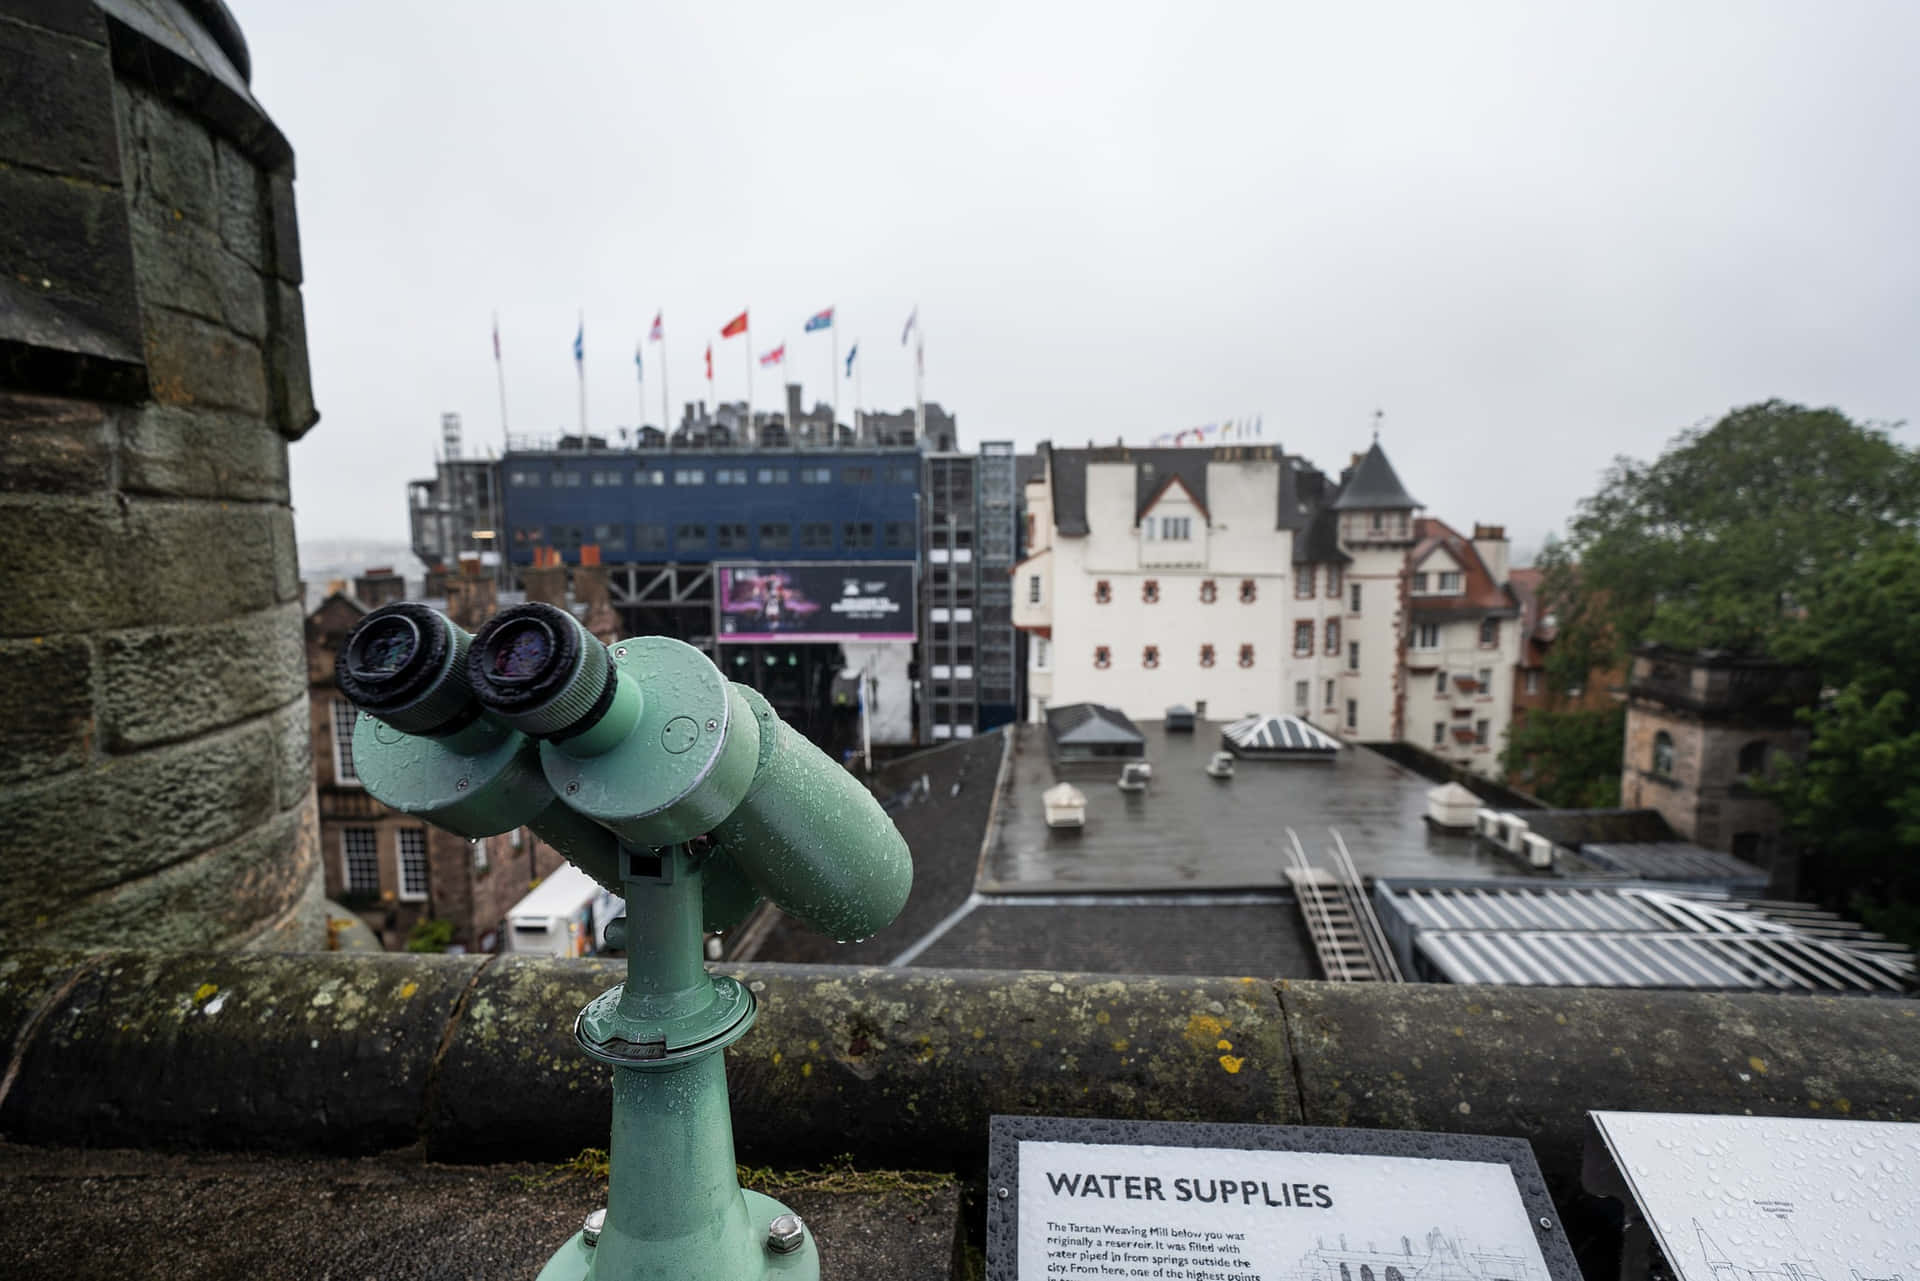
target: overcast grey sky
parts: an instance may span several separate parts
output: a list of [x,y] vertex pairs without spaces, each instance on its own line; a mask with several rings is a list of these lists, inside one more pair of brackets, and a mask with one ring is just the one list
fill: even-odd
[[[637,419],[633,348],[657,309],[665,312],[674,403],[704,395],[703,347],[730,315],[751,306],[757,350],[784,341],[810,399],[829,394],[828,337],[801,330],[812,311],[838,306],[842,350],[859,339],[869,407],[910,404],[913,368],[899,331],[916,303],[926,332],[927,395],[958,412],[963,440],[1132,441],[1219,418],[1263,414],[1268,438],[1331,469],[1368,441],[1372,410],[1386,410],[1383,441],[1412,492],[1449,522],[1503,521],[1521,544],[1557,528],[1616,452],[1650,456],[1678,429],[1767,396],[1838,406],[1858,419],[1907,420],[1920,399],[1920,6],[1905,3],[1293,4],[567,4],[229,0],[252,45],[255,92],[295,145],[312,369],[322,423],[292,453],[302,537],[403,537],[405,479],[430,472],[441,410],[462,412],[470,445],[500,440],[489,325],[498,310],[514,430],[572,429],[578,413],[571,338],[584,309],[590,422],[597,431]],[[742,394],[742,341],[715,342],[719,395]],[[659,418],[658,348],[648,347],[648,421]],[[772,403],[779,378],[755,368],[756,402]]]

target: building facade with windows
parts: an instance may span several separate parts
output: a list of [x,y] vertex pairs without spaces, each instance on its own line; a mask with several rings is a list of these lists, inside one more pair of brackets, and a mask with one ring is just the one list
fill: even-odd
[[1632,656],[1621,785],[1623,805],[1656,809],[1677,832],[1701,847],[1727,852],[1770,869],[1777,893],[1799,893],[1797,870],[1781,839],[1781,818],[1776,804],[1756,785],[1776,771],[1781,760],[1804,756],[1810,733],[1796,713],[1817,699],[1820,685],[1815,672],[1766,659],[1746,658],[1723,652],[1693,652],[1643,644]]
[[559,854],[523,830],[471,842],[417,818],[390,809],[365,791],[354,765],[352,735],[358,712],[333,683],[334,658],[347,634],[369,609],[352,596],[335,592],[306,617],[306,636],[311,734],[326,896],[357,912],[390,951],[403,949],[414,926],[427,918],[450,922],[452,945],[466,951],[494,951],[499,945],[500,925],[510,907],[563,861]]
[[924,546],[921,594],[919,731],[922,743],[964,738],[1017,719],[1019,674],[1012,616],[1012,572],[1017,550],[1016,452],[1012,442],[984,442],[977,454],[945,452],[926,454],[923,493]]
[[1505,534],[1489,526],[1467,541],[1439,521],[1424,519],[1377,443],[1335,479],[1274,446],[1219,446],[1209,449],[1043,448],[1026,490],[1027,555],[1014,569],[1014,620],[1028,638],[1027,719],[1040,720],[1047,707],[1093,701],[1148,720],[1179,703],[1215,719],[1288,711],[1353,741],[1406,741],[1481,773],[1494,776],[1512,705],[1511,679],[1520,644],[1516,600],[1505,585]]

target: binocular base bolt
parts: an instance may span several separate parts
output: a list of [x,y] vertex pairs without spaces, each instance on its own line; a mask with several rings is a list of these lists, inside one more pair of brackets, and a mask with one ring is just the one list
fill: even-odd
[[582,1237],[585,1245],[590,1248],[596,1246],[604,1226],[607,1212],[605,1208],[595,1210],[586,1216],[582,1229]]
[[777,1216],[769,1224],[767,1246],[776,1253],[787,1254],[797,1249],[805,1242],[805,1226],[799,1216],[790,1213]]

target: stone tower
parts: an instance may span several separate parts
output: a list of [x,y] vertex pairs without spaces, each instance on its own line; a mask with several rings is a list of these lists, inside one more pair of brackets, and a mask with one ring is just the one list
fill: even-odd
[[302,314],[291,148],[250,94],[247,45],[221,0],[0,1],[0,370],[0,935],[16,943],[201,947],[317,945],[322,936],[301,615],[286,449],[315,423]]

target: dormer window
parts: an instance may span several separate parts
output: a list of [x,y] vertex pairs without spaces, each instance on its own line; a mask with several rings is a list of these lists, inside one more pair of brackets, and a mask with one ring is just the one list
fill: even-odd
[[1442,594],[1457,594],[1463,590],[1463,574],[1459,571],[1443,571],[1438,574],[1438,591]]
[[[1181,516],[1159,517],[1159,538],[1163,541],[1186,541],[1191,539],[1191,517]],[[1149,528],[1153,523],[1153,518],[1148,519]]]

